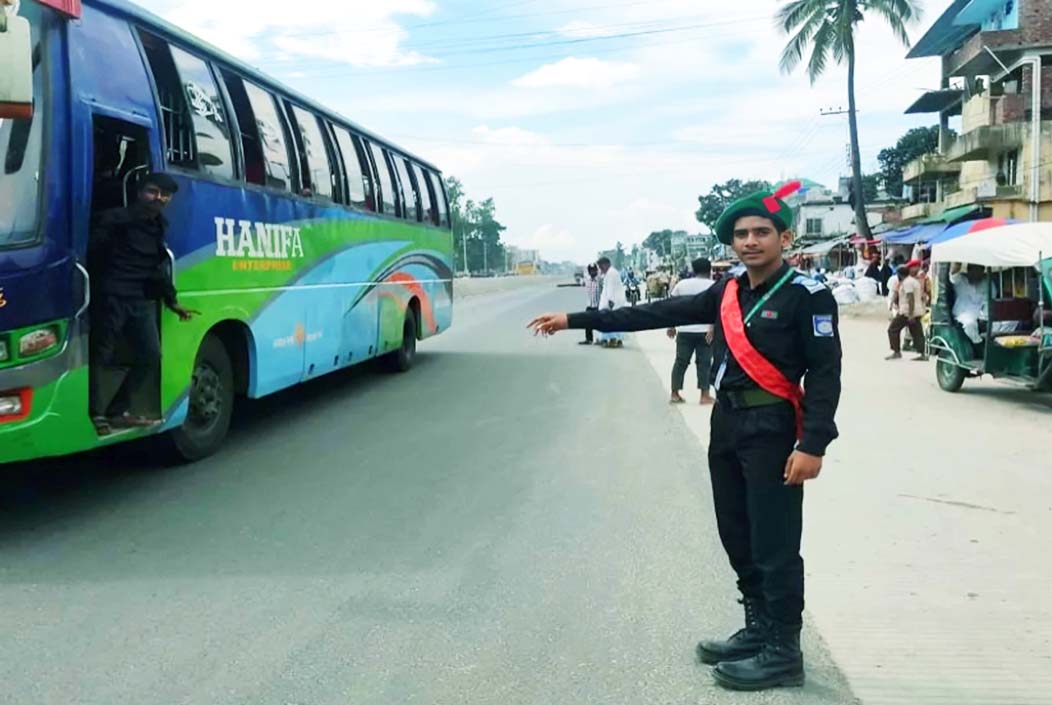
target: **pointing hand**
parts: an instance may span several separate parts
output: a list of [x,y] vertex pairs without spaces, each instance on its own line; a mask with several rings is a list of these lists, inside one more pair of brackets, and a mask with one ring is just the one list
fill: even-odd
[[568,329],[568,318],[566,314],[545,314],[536,318],[529,323],[527,327],[536,335],[549,336],[559,331]]

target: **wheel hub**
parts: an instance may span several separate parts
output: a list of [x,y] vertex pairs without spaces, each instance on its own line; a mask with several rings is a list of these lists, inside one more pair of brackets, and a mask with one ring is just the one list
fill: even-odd
[[190,419],[195,425],[202,426],[211,425],[220,414],[222,405],[223,391],[222,382],[218,373],[209,363],[203,362],[198,365],[194,371],[189,401],[189,413]]

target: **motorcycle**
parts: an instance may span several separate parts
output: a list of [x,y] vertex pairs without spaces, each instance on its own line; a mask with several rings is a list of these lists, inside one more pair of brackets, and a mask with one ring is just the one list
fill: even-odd
[[639,285],[631,283],[626,286],[626,297],[629,304],[634,307],[641,299],[641,293]]

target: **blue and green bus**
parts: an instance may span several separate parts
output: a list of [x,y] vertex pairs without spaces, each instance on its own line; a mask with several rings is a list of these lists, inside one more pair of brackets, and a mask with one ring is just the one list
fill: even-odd
[[[160,432],[180,456],[192,460],[215,452],[226,434],[236,396],[256,398],[379,356],[394,370],[409,369],[419,341],[444,331],[452,324],[452,242],[448,204],[440,169],[124,0],[22,0],[19,16],[29,24],[33,99],[30,117],[0,97],[0,185],[0,463],[66,454]],[[202,312],[192,322],[179,322],[174,314],[161,312],[162,366],[155,390],[136,403],[149,406],[164,420],[156,429],[99,436],[88,415],[92,279],[88,259],[93,215],[133,200],[139,180],[149,171],[166,171],[181,187],[166,213],[172,272],[182,305]]]

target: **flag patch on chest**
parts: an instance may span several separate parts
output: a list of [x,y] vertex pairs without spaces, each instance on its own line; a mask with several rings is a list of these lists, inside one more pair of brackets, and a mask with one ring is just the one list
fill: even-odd
[[777,311],[771,310],[762,310],[761,313],[761,319],[774,320],[778,319],[779,315]]
[[813,331],[815,337],[834,337],[834,332],[833,315],[813,315]]

